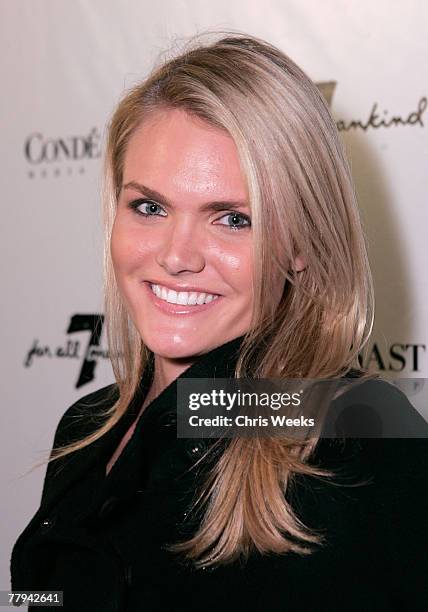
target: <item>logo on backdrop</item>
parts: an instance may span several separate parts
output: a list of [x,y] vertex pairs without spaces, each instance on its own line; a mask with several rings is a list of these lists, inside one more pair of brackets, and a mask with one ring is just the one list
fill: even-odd
[[[76,389],[92,382],[96,377],[96,368],[100,360],[109,359],[108,351],[100,346],[104,320],[104,316],[97,314],[77,314],[72,316],[66,332],[67,336],[62,343],[54,346],[41,342],[38,338],[34,339],[25,357],[24,362],[24,367],[33,367],[39,359],[66,359],[76,362]],[[421,372],[426,355],[426,345],[411,343],[406,344],[396,343],[383,347],[374,342],[364,356],[360,354],[359,359],[361,367],[381,373],[416,373]],[[86,343],[74,338],[73,333],[88,332]]]
[[40,132],[33,132],[26,139],[24,145],[24,154],[28,167],[28,175],[29,179],[42,178],[55,178],[85,174],[88,164],[101,157],[101,135],[98,129],[94,127],[87,134],[68,136],[56,136],[46,135]]
[[[54,346],[42,343],[38,338],[34,340],[24,360],[24,367],[32,367],[40,359],[65,359],[75,361],[77,374],[75,388],[81,387],[93,381],[96,376],[96,367],[100,360],[109,358],[108,351],[100,347],[100,343],[104,320],[104,316],[96,314],[76,314],[71,317],[66,333],[67,337],[62,344]],[[87,332],[87,343],[83,342],[79,339],[75,339],[73,335],[82,332]]]
[[370,346],[364,359],[362,355],[359,356],[359,361],[361,366],[370,370],[374,370],[381,373],[386,372],[400,373],[405,371],[409,373],[416,373],[421,371],[421,363],[426,354],[426,345],[422,344],[408,343],[410,344],[394,343],[384,347],[375,342]]
[[[382,109],[378,108],[378,102],[374,102],[370,110],[364,119],[356,119],[346,120],[341,119],[336,122],[339,131],[362,130],[396,127],[397,126],[410,126],[417,125],[424,127],[423,117],[428,105],[428,101],[427,97],[423,96],[415,103],[414,107],[401,114],[396,113],[388,109]],[[329,106],[332,107],[332,101],[337,82],[333,81],[317,83],[317,87],[321,91]]]
[[[28,175],[29,179],[42,178],[55,178],[85,174],[88,164],[92,161],[101,157],[101,132],[95,127],[85,134],[66,136],[57,136],[47,135],[37,131],[30,133],[24,143],[24,154],[28,167]],[[428,100],[426,96],[422,96],[415,102],[414,107],[409,109],[405,112],[398,113],[386,108],[379,108],[378,102],[374,102],[364,118],[358,118],[345,120],[340,118],[336,123],[339,131],[362,130],[411,126],[417,125],[424,128],[424,115],[428,106]],[[334,93],[337,85],[337,81],[317,82],[317,86],[331,108]]]

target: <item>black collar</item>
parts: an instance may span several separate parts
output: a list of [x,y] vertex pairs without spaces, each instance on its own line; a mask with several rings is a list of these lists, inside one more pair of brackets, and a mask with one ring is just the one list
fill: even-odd
[[[144,412],[144,418],[140,421],[145,423],[148,419],[157,418],[162,415],[167,405],[176,405],[177,380],[184,378],[229,378],[233,376],[244,336],[239,336],[219,346],[204,354],[200,355],[195,362],[167,387],[163,390],[161,394],[150,403],[146,408]],[[136,393],[127,412],[129,418],[130,424],[138,413],[149,389],[153,378],[153,368],[152,365],[145,370],[142,376]],[[139,422],[136,428],[140,428],[140,422]]]

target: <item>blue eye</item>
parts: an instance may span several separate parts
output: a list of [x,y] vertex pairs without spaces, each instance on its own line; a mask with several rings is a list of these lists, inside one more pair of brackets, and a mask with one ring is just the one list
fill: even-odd
[[229,221],[225,223],[220,223],[220,225],[224,225],[233,230],[240,230],[251,226],[251,221],[248,216],[241,213],[234,212],[230,212],[219,219],[226,219]]
[[[138,199],[129,203],[129,205],[136,213],[147,217],[152,216],[167,216],[167,214],[163,208],[157,203],[151,200],[143,199]],[[161,210],[163,213],[159,214]],[[142,210],[139,208],[142,207]]]

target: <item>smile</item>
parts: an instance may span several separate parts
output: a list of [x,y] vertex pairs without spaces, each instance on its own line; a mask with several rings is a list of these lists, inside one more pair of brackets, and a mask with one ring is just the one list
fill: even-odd
[[208,304],[218,298],[219,296],[215,294],[191,292],[182,291],[178,292],[160,285],[150,284],[150,287],[155,296],[168,303],[187,306],[194,306]]

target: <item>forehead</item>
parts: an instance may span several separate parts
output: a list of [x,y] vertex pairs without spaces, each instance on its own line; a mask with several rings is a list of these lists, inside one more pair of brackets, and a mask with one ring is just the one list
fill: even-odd
[[175,195],[182,193],[206,194],[222,192],[222,196],[229,195],[235,198],[245,198],[247,194],[246,185],[241,169],[236,145],[231,137],[226,131],[210,125],[199,118],[192,116],[180,109],[174,109],[155,112],[145,119],[130,139],[124,159],[123,182],[137,181],[166,194]]

